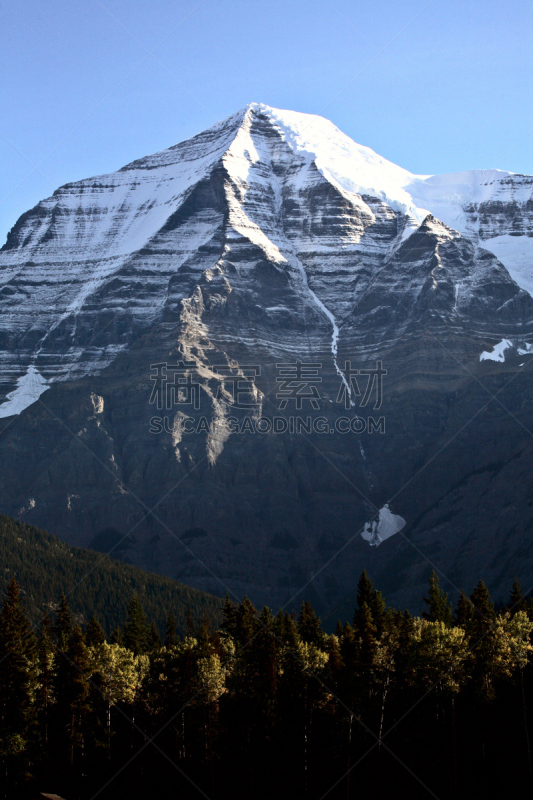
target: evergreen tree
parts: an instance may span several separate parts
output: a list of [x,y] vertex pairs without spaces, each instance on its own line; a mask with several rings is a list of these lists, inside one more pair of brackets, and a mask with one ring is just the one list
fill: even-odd
[[521,586],[516,576],[513,581],[512,589],[510,594],[509,605],[509,610],[513,615],[519,611],[524,610],[525,604],[525,598],[522,592]]
[[360,609],[365,602],[370,609],[372,605],[373,595],[373,585],[365,569],[363,570],[358,582],[357,593],[357,604]]
[[428,596],[424,597],[424,601],[428,607],[422,614],[422,618],[434,622],[442,622],[448,627],[453,626],[453,614],[452,607],[448,600],[448,595],[440,588],[438,576],[433,569],[429,581],[429,587]]
[[286,645],[288,649],[295,650],[300,640],[296,621],[294,615],[280,610],[273,621],[272,627],[274,634],[280,645]]
[[123,634],[121,629],[117,626],[112,632],[110,638],[110,644],[117,644],[120,646],[124,646],[124,639]]
[[328,660],[325,669],[324,678],[325,684],[333,690],[338,692],[339,683],[344,666],[339,643],[338,635],[328,636],[326,647],[326,651],[328,654]]
[[373,620],[375,625],[378,638],[381,638],[382,634],[386,627],[387,623],[387,609],[385,601],[382,594],[379,590],[374,590],[371,601],[370,609],[372,613]]
[[60,602],[57,611],[57,617],[54,629],[55,640],[58,648],[63,651],[67,649],[70,636],[72,632],[72,619],[71,614],[64,592],[61,592]]
[[488,589],[482,580],[480,580],[470,596],[472,607],[471,616],[468,622],[467,630],[471,638],[475,640],[480,639],[493,627],[495,616],[494,604],[491,600]]
[[[375,589],[365,570],[363,570],[358,583],[357,596],[357,600],[358,608],[354,611],[353,625],[354,629],[358,630],[363,628],[367,620],[366,615],[369,610],[372,617],[372,623],[375,627],[377,636],[380,637],[385,627],[387,614],[386,604],[380,591]],[[362,610],[366,604],[366,611]]]
[[54,651],[52,623],[48,614],[42,619],[38,645],[38,655],[39,681],[37,695],[37,711],[40,725],[42,742],[46,749],[49,735],[50,713],[55,699],[54,694]]
[[462,589],[458,600],[454,618],[455,625],[466,628],[472,616],[473,610],[472,604]]
[[250,600],[245,596],[242,602],[237,608],[235,616],[235,626],[234,637],[240,646],[246,645],[252,638],[257,628],[256,610]]
[[131,600],[128,609],[127,618],[123,629],[124,645],[136,655],[138,655],[145,652],[147,648],[148,632],[146,617],[138,596],[134,595]]
[[364,677],[366,683],[371,674],[373,667],[378,644],[377,631],[370,608],[365,601],[362,606],[357,616],[357,626],[355,629],[359,636],[358,649],[358,653],[359,671]]
[[146,647],[148,652],[152,653],[158,650],[162,647],[162,642],[161,637],[153,621],[148,628],[147,641]]
[[486,585],[480,580],[471,594],[472,612],[466,627],[474,659],[474,666],[472,673],[474,684],[481,697],[486,700],[494,698],[494,679],[500,670],[495,657],[497,651],[505,647],[503,631],[496,623],[496,614]]
[[170,612],[168,615],[166,623],[165,644],[166,647],[172,647],[176,644],[178,640],[174,615]]
[[84,723],[90,710],[88,700],[90,691],[89,678],[89,657],[80,627],[76,624],[71,634],[65,651],[57,651],[57,661],[55,693],[57,698],[56,710],[57,722],[57,742],[60,752],[60,758],[64,765],[68,764],[71,779],[75,782],[79,772],[77,765],[84,743]]
[[[356,671],[358,656],[358,645],[354,630],[350,624],[346,623],[343,628],[342,636],[340,639],[340,651],[342,660],[345,666],[345,674],[353,677]],[[363,607],[367,609],[369,608],[364,602]]]
[[23,610],[19,586],[14,578],[8,587],[0,617],[0,758],[7,774],[24,766],[23,754],[29,746],[30,729],[36,684],[36,644],[32,629]]
[[193,616],[190,608],[187,608],[186,617],[186,627],[187,635],[190,639],[194,637],[195,626]]
[[236,623],[237,609],[234,603],[231,602],[228,593],[226,595],[222,611],[223,617],[221,628],[228,634],[234,637],[236,633]]
[[298,620],[298,631],[302,640],[307,643],[311,643],[320,646],[323,642],[324,636],[321,625],[320,620],[313,610],[309,601],[303,601]]
[[105,632],[93,614],[87,625],[85,632],[85,642],[88,647],[95,646],[106,641]]

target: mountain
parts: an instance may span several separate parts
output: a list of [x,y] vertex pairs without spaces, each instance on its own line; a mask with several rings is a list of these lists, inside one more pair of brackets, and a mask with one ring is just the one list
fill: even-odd
[[531,461],[531,357],[533,350],[533,178],[492,169],[432,177],[414,175],[352,141],[326,119],[252,104],[192,139],[127,165],[115,173],[65,185],[18,219],[0,253],[1,457],[8,466],[0,478],[0,510],[52,530],[70,543],[87,547],[108,526],[125,536],[121,558],[217,594],[249,594],[256,603],[297,603],[304,593],[326,614],[349,595],[363,566],[393,603],[416,604],[434,566],[452,594],[483,576],[495,595],[506,593],[513,575],[533,583],[533,552],[530,546],[533,499],[528,479]]
[[187,611],[197,626],[206,616],[216,626],[220,623],[222,603],[219,599],[161,576],[146,572],[105,555],[89,550],[73,547],[46,532],[0,515],[0,557],[2,565],[0,588],[4,592],[12,578],[16,578],[23,592],[25,607],[34,625],[38,625],[48,610],[56,608],[62,592],[67,596],[67,601],[76,620],[85,624],[94,613],[109,634],[126,620],[128,604],[135,593],[141,601],[149,622],[153,621],[164,636],[168,613],[174,613],[177,630],[184,636],[187,632]]

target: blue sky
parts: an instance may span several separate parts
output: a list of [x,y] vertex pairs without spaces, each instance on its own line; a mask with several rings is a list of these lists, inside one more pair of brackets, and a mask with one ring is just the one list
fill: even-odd
[[533,4],[528,0],[432,0],[383,0],[379,3],[353,0],[122,0],[0,0],[0,159],[0,241],[22,213],[63,183],[118,169],[127,162],[185,139],[252,101],[326,116],[354,139],[413,172],[436,173],[492,166],[533,175],[533,110],[531,89],[533,66]]

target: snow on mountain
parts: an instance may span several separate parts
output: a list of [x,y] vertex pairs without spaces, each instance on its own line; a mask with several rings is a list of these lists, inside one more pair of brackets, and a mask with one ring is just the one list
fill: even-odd
[[[354,201],[354,196],[367,195],[381,199],[392,208],[409,216],[418,224],[430,213],[454,229],[473,238],[503,262],[519,285],[533,295],[533,238],[520,228],[519,219],[521,212],[533,216],[533,178],[497,169],[474,170],[430,176],[415,175],[383,158],[367,147],[357,144],[328,120],[318,116],[274,109],[258,104],[252,104],[251,108],[257,108],[267,115],[281,135],[294,150],[312,161],[327,179],[346,192],[350,200]],[[502,220],[504,231],[483,223],[484,211],[498,205],[510,209],[513,215],[511,233],[507,232],[506,220]]]
[[366,523],[361,535],[364,540],[368,542],[370,546],[378,546],[387,539],[399,532],[405,527],[406,521],[399,515],[392,514],[387,503],[380,509],[378,519],[371,522]]
[[510,349],[522,356],[532,354],[533,350],[533,345],[528,343],[516,343],[508,339],[503,339],[495,345],[491,351],[484,351],[480,354],[479,359],[481,361],[493,361],[501,363],[504,363],[506,359],[506,354]]
[[[244,240],[256,245],[267,259],[285,271],[331,327],[331,353],[336,366],[340,322],[354,303],[344,287],[367,274],[366,282],[391,247],[389,233],[384,239],[382,225],[398,227],[397,247],[420,226],[429,213],[497,255],[520,286],[533,292],[533,238],[529,236],[533,179],[495,170],[481,170],[438,176],[414,175],[352,140],[326,119],[254,103],[181,144],[130,163],[117,172],[64,185],[17,221],[0,253],[0,294],[3,310],[0,326],[7,343],[0,354],[1,375],[5,397],[32,365],[51,383],[99,373],[127,348],[132,336],[166,314],[165,309],[186,299],[196,279],[213,266],[208,253],[222,230],[229,249]],[[340,194],[353,213],[341,216],[331,237],[315,235],[323,220],[311,207],[304,228],[291,231],[290,216],[280,225],[281,205],[316,186],[319,177]],[[190,214],[188,208],[207,180],[219,169],[229,213],[201,208]],[[335,288],[331,271],[350,270],[353,278]],[[177,274],[190,275],[190,283],[168,294]]]
[[0,418],[3,418],[20,414],[23,410],[31,405],[49,388],[49,384],[39,373],[34,366],[30,366],[26,374],[19,378],[17,382],[17,388],[12,392],[8,394],[5,402],[0,405]]
[[315,164],[324,177],[346,193],[351,201],[358,195],[368,195],[381,199],[393,208],[404,213],[412,213],[420,224],[429,211],[425,209],[417,208],[406,188],[413,180],[425,176],[414,176],[406,170],[381,157],[368,147],[357,144],[328,120],[319,116],[275,109],[253,103],[252,108],[256,108],[264,113],[271,121],[274,127],[293,150]]

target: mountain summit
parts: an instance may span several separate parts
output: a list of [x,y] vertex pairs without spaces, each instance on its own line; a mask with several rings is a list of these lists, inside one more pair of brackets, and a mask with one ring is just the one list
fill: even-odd
[[395,601],[406,603],[419,595],[431,559],[461,586],[481,573],[497,590],[517,572],[513,557],[520,551],[524,570],[533,578],[533,560],[523,542],[532,517],[527,484],[530,445],[522,429],[531,425],[529,364],[533,347],[533,178],[490,169],[440,176],[416,176],[353,141],[324,118],[252,104],[191,139],[127,165],[117,172],[65,185],[18,219],[0,253],[1,344],[0,415],[6,422],[0,445],[8,469],[0,480],[0,509],[85,546],[109,526],[125,536],[122,557],[211,591],[245,593],[270,604],[284,603],[308,583],[322,609],[331,608],[350,592],[359,569],[366,566]]

